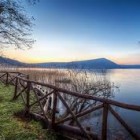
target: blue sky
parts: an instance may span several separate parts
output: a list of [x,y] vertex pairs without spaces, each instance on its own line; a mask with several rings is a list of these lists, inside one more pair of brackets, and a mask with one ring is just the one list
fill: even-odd
[[114,61],[118,63],[125,64],[140,64],[140,44],[138,43],[140,40],[140,0],[40,0],[40,2],[35,5],[24,4],[26,10],[30,16],[34,16],[35,20],[35,25],[33,28],[33,37],[36,41],[32,49],[28,50],[22,50],[6,49],[5,51],[8,56],[25,62],[32,62],[69,61],[91,59],[105,57]]

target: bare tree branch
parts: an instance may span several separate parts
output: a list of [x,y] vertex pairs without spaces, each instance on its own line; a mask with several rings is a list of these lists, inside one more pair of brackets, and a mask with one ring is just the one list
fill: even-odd
[[31,29],[33,25],[32,22],[33,18],[29,18],[26,14],[24,10],[24,6],[23,8],[19,3],[14,0],[1,0],[0,3],[0,41],[1,45],[7,46],[11,45],[21,49],[25,47],[28,48],[30,48],[34,42],[34,40],[30,38],[29,38],[31,34],[32,29]]

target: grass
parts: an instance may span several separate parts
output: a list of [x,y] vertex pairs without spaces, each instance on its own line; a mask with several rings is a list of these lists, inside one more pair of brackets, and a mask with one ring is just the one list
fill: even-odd
[[6,86],[0,83],[0,140],[4,140],[2,137],[6,138],[4,139],[7,140],[56,140],[63,139],[63,140],[65,139],[61,137],[52,132],[45,130],[47,129],[42,129],[42,127],[40,123],[32,120],[30,121],[24,121],[19,118],[15,117],[13,114],[19,111],[24,109],[24,107],[22,103],[22,100],[20,99],[16,101],[11,101],[14,90],[12,86],[4,87]]

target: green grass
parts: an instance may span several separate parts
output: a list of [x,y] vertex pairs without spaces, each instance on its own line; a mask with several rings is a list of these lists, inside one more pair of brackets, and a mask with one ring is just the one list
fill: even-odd
[[14,116],[13,114],[19,111],[24,109],[21,98],[15,101],[11,101],[14,90],[15,89],[11,86],[6,87],[6,86],[0,83],[0,136],[0,140],[4,140],[1,137],[4,136],[5,138],[5,140],[55,140],[62,139],[64,140],[64,138],[62,138],[58,137],[55,133],[45,130],[47,129],[42,129],[42,127],[39,122],[33,121],[24,121],[21,119]]

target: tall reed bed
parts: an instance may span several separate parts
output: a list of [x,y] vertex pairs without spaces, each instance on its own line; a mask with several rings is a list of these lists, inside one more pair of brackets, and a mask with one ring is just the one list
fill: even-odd
[[[106,98],[110,98],[113,97],[114,89],[116,89],[116,87],[109,79],[106,73],[107,72],[102,71],[98,72],[94,71],[81,70],[75,69],[51,69],[31,68],[4,68],[3,66],[3,70],[8,71],[14,71],[23,73],[29,75],[30,79],[36,81],[49,84],[54,85],[58,87],[83,94],[89,94],[95,96]],[[78,99],[72,96],[66,95],[64,94],[63,96],[68,103],[72,110],[74,110],[74,112],[78,113],[82,111],[87,109],[93,105],[96,105],[97,102],[94,101],[90,102],[88,100],[82,99]],[[43,87],[39,88],[46,92],[48,90],[43,88],[45,88],[46,87]],[[68,115],[67,113],[63,116],[67,116]]]

